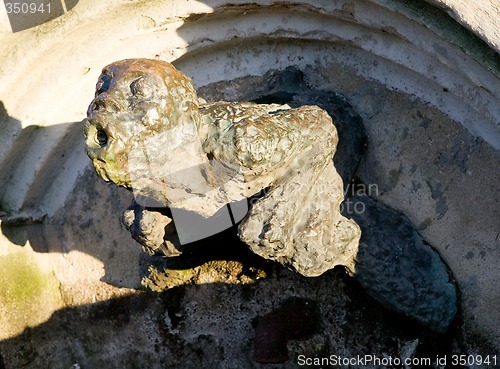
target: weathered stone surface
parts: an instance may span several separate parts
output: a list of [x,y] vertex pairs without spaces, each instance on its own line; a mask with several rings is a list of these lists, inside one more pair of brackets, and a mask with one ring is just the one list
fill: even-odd
[[[421,238],[405,218],[389,208],[366,197],[355,196],[346,200],[342,205],[346,216],[363,220],[358,222],[362,231],[363,249],[358,251],[354,275],[372,296],[387,307],[402,314],[412,317],[424,325],[441,332],[448,328],[456,312],[456,293],[454,285],[450,282],[446,267],[437,254],[429,245],[421,242]],[[361,159],[365,146],[365,137],[361,119],[342,95],[330,91],[320,90],[311,90],[301,71],[291,67],[281,71],[271,71],[259,80],[254,77],[250,77],[206,87],[201,91],[205,94],[217,97],[227,89],[237,91],[237,97],[267,103],[285,103],[291,106],[302,104],[317,105],[326,110],[333,118],[339,134],[339,144],[334,159],[336,169],[343,175],[345,191],[347,196],[362,193],[378,195],[378,185],[374,183],[358,187],[351,182],[356,168]],[[395,222],[405,224],[406,232],[397,233],[393,228],[386,226]],[[401,253],[401,244],[412,245],[413,253]],[[427,265],[423,259],[429,253],[434,263]],[[374,207],[383,214],[383,220],[371,211]],[[413,294],[412,299],[408,299],[408,294]],[[433,294],[440,295],[438,299],[434,298]],[[249,82],[257,85],[248,87]],[[245,95],[243,91],[252,91]],[[366,204],[370,200],[371,208]],[[432,279],[440,274],[440,278]],[[386,254],[383,259],[380,254]],[[237,88],[242,88],[241,93]]]
[[[268,193],[263,199],[256,202],[250,210],[249,215],[240,225],[239,234],[242,240],[248,244],[254,252],[267,259],[275,260],[285,265],[290,265],[293,269],[306,276],[317,276],[336,265],[344,265],[352,270],[359,238],[359,229],[355,222],[334,214],[343,199],[341,180],[330,161],[324,170],[314,167],[304,170],[299,169]],[[321,152],[316,152],[314,157],[325,163]]]
[[[162,369],[167,368],[191,369],[208,368],[232,369],[237,368],[261,369],[270,368],[280,369],[313,368],[322,366],[300,365],[299,359],[336,356],[347,358],[368,355],[380,358],[388,357],[433,358],[467,350],[455,331],[445,336],[431,332],[407,319],[384,309],[364,292],[355,279],[348,277],[341,268],[336,268],[317,278],[307,278],[276,265],[272,276],[250,285],[211,284],[183,286],[160,293],[137,293],[101,302],[63,309],[54,313],[47,322],[0,343],[0,349],[6,368],[31,369],[107,368],[111,369],[140,368]],[[283,306],[292,298],[307,299],[316,303],[317,328],[312,337],[288,341],[288,362],[279,365],[259,364],[254,360],[255,328],[259,318]],[[430,368],[440,368],[433,364]]]
[[[317,276],[339,264],[352,269],[360,234],[357,225],[340,214],[339,208],[343,198],[342,180],[331,163],[339,139],[329,114],[316,106],[302,106],[293,110],[288,105],[219,102],[199,105],[195,90],[189,79],[166,62],[144,59],[130,59],[113,63],[102,70],[96,89],[96,95],[89,108],[85,128],[87,151],[99,176],[105,180],[134,191],[137,201],[144,205],[196,213],[204,217],[220,216],[219,212],[227,204],[236,202],[267,188],[267,194],[254,203],[239,228],[239,236],[256,254],[289,266],[306,276]],[[139,240],[156,233],[151,242],[157,245],[163,238],[153,230],[163,228],[169,221],[163,218],[158,227],[152,218],[146,222],[151,230],[136,233]],[[128,213],[124,216],[127,226],[132,229],[150,214]]]
[[177,256],[181,254],[181,245],[171,216],[166,215],[161,212],[147,209],[133,201],[123,215],[122,222],[135,240],[142,245],[144,251],[151,255],[161,253],[166,256]]
[[164,252],[152,256],[143,254],[141,262],[142,285],[148,289],[157,292],[166,291],[172,288],[194,284],[197,285],[218,283],[247,285],[255,283],[271,274],[273,263],[261,258],[252,252],[236,235],[236,226],[210,237],[182,246],[182,255],[166,257]]
[[325,110],[332,118],[338,133],[339,139],[334,159],[335,167],[342,179],[345,191],[350,184],[365,150],[366,140],[362,119],[349,103],[345,97],[332,91],[312,89],[304,78],[303,72],[294,67],[289,67],[284,70],[276,70],[268,72],[263,78],[267,83],[266,87],[259,89],[254,93],[257,97],[250,95],[247,99],[260,103],[274,103],[287,104],[292,107],[299,107],[303,105],[315,105]]
[[377,300],[388,308],[413,318],[425,326],[442,333],[446,332],[457,311],[457,299],[455,287],[445,266],[438,253],[427,244],[404,216],[365,195],[357,195],[347,199],[344,209],[361,227],[362,233],[354,270],[354,274],[364,288]]
[[[294,109],[274,103],[290,102],[298,106],[305,103],[319,103],[340,118],[338,125],[345,139],[343,150],[334,160],[340,160],[346,180],[350,182],[363,152],[365,141],[361,119],[341,96],[327,91],[306,91],[303,73],[293,68],[267,74],[267,88],[260,91],[259,101],[274,104],[230,103],[204,103],[198,108],[202,115],[195,120],[197,129],[201,131],[203,154],[196,153],[198,162],[205,161],[204,171],[219,184],[232,182],[235,173],[242,173],[236,182],[246,184],[242,192],[225,191],[228,200],[238,200],[246,190],[248,196],[260,191],[260,196],[253,199],[248,214],[239,225],[238,236],[258,255],[290,267],[306,276],[317,276],[336,265],[346,266],[376,299],[393,310],[414,318],[422,324],[440,332],[445,332],[456,312],[456,295],[454,286],[449,283],[446,268],[435,251],[423,243],[408,221],[391,210],[366,197],[353,197],[343,206],[347,215],[360,222],[363,230],[364,247],[358,251],[356,237],[359,231],[358,224],[334,213],[343,199],[342,182],[331,161],[335,152],[336,134],[326,113],[318,108],[304,106]],[[183,284],[199,283],[200,271],[207,267],[220,271],[206,281],[248,283],[249,279],[239,272],[240,267],[224,261],[212,261],[204,267],[174,267],[181,259],[172,258],[186,251],[176,232],[174,211],[179,202],[174,201],[171,208],[162,207],[169,201],[165,193],[155,195],[162,188],[154,183],[155,201],[167,201],[153,209],[134,202],[124,214],[124,223],[136,240],[152,255],[160,253],[170,258],[159,266],[150,266],[143,282],[148,288],[159,291]],[[154,74],[155,68],[174,76],[177,72],[169,66],[164,71],[162,62],[130,60],[116,63],[105,69],[97,88],[97,96],[89,111],[89,122],[86,128],[88,151],[102,177],[109,180],[107,172],[118,173],[117,178],[131,178],[127,168],[115,162],[115,137],[125,145],[119,147],[120,155],[128,155],[127,140],[116,133],[123,125],[115,110],[103,113],[100,104],[107,106],[107,99],[117,104],[114,92],[108,92],[116,86],[136,86],[142,80],[137,70]],[[157,123],[152,134],[149,122],[142,120],[137,121],[144,139],[138,146],[154,153],[185,142],[161,135],[164,127],[181,126],[186,119],[179,115],[169,114],[163,123]],[[203,213],[205,202],[211,200],[187,186],[182,189],[193,198],[185,197],[185,210]],[[140,163],[151,181],[165,184],[163,172],[169,163],[159,163],[153,172],[148,166],[154,158]],[[99,130],[111,138],[98,147],[92,147],[92,141],[99,143]],[[132,190],[137,182],[133,179],[126,183],[114,182]],[[160,97],[145,99],[160,102],[158,107],[165,105]],[[135,102],[139,106],[156,109],[154,105]],[[163,81],[150,77],[153,86]],[[182,175],[195,174],[196,170],[183,171]],[[150,187],[143,187],[140,194],[149,193]],[[174,111],[186,113],[187,109],[169,108]],[[189,101],[198,101],[197,95],[192,95]],[[289,150],[282,149],[284,141],[288,144]],[[178,102],[172,100],[168,103],[174,107]],[[230,165],[217,166],[220,161]],[[101,91],[103,82],[109,84]],[[312,123],[306,128],[303,121]],[[188,185],[189,175],[183,181]],[[228,273],[219,272],[226,267]],[[135,110],[124,105],[123,109]],[[217,206],[226,205],[222,200]]]
[[[240,99],[269,104],[285,104],[295,107],[306,105],[317,105],[329,113],[339,134],[339,142],[334,159],[335,167],[343,179],[345,192],[349,185],[363,153],[366,139],[361,118],[353,109],[344,97],[331,91],[323,91],[311,90],[305,81],[303,73],[293,66],[282,71],[271,71],[264,75],[255,88],[247,88],[239,95],[235,95]],[[171,213],[168,209],[144,209],[144,207],[134,202],[124,214],[124,222],[134,238],[142,245],[146,252],[152,254],[159,252],[169,257],[181,254],[183,249],[176,232]],[[208,86],[201,89],[204,96],[213,99],[222,98],[223,93],[217,90],[218,83],[214,86]],[[229,82],[232,89],[248,86],[248,77]],[[266,191],[261,191],[251,202],[263,196]],[[162,224],[166,224],[164,229]]]
[[312,334],[316,324],[316,307],[314,302],[301,299],[291,299],[278,308],[260,318],[255,329],[254,348],[254,357],[257,362],[262,363],[282,363],[288,361],[289,357],[288,352],[287,345],[290,340],[302,339]]
[[428,0],[427,2],[438,6],[445,9],[447,13],[451,15],[457,22],[462,24],[487,42],[498,52],[500,52],[500,27],[497,20],[499,11],[498,7],[498,3],[493,0],[488,0],[475,3],[472,4],[465,0]]
[[[304,1],[293,8],[290,2],[258,1],[262,8],[247,13],[243,6],[231,13],[235,2],[147,2],[80,0],[78,6],[61,18],[38,29],[13,34],[5,16],[1,21],[2,99],[11,116],[19,122],[18,128],[11,124],[2,127],[0,154],[3,177],[12,177],[12,187],[1,183],[3,203],[23,204],[24,194],[36,192],[34,205],[50,212],[63,207],[67,212],[53,224],[66,236],[55,246],[79,251],[63,257],[68,261],[55,270],[68,298],[76,296],[68,285],[68,272],[73,274],[72,283],[91,298],[95,293],[100,300],[116,296],[119,287],[110,288],[107,296],[86,281],[99,281],[104,270],[116,286],[122,286],[123,276],[133,281],[136,266],[134,242],[122,227],[111,227],[131,200],[126,201],[116,210],[107,210],[107,204],[117,205],[115,195],[108,198],[89,193],[92,203],[102,203],[74,221],[83,197],[73,187],[84,179],[95,181],[90,172],[83,171],[89,162],[78,145],[72,143],[63,160],[53,149],[68,144],[68,136],[55,133],[58,124],[79,120],[102,64],[132,54],[171,60],[183,56],[175,65],[188,72],[198,86],[220,80],[263,73],[270,68],[281,68],[291,64],[313,66],[307,76],[321,80],[321,87],[345,93],[368,125],[371,149],[363,178],[368,184],[386,178],[393,189],[380,182],[383,202],[407,215],[450,265],[460,285],[465,337],[455,330],[455,338],[463,337],[467,345],[453,348],[453,352],[498,353],[500,334],[498,301],[499,261],[498,232],[498,148],[482,144],[481,149],[469,154],[467,140],[459,147],[458,156],[467,159],[467,175],[432,164],[442,155],[450,159],[458,151],[447,149],[449,142],[464,137],[453,128],[465,122],[480,129],[484,119],[464,114],[465,110],[484,112],[484,91],[496,93],[495,78],[480,74],[474,64],[484,63],[483,57],[460,64],[478,43],[473,38],[468,45],[441,33],[441,39],[429,30],[442,30],[453,36],[459,33],[440,18],[433,22],[426,13],[394,11],[394,4],[418,10],[424,2],[398,1],[360,1],[342,11],[345,2],[332,2]],[[207,367],[208,356],[219,359],[227,331],[183,345],[184,349],[148,353],[149,329],[161,312],[145,310],[146,302],[141,300],[135,317],[117,327],[103,322],[106,313],[111,317],[122,316],[115,308],[103,309],[104,303],[57,312],[46,325],[42,319],[23,335],[2,343],[5,368],[37,368],[104,367],[189,368],[188,357],[194,367]],[[341,352],[396,354],[418,340],[416,354],[421,355],[451,337],[427,340],[417,333],[402,337],[394,332],[380,330],[382,324],[392,323],[393,315],[382,323],[370,308],[378,304],[351,298],[352,287],[336,290],[337,279],[324,286],[338,299],[348,295],[351,300],[346,307],[334,299],[325,304],[335,325],[325,320],[323,331],[329,333],[322,355]],[[454,18],[463,23],[469,15],[479,22],[469,23],[476,33],[498,24],[495,12],[489,12],[490,19],[479,10],[498,1],[434,1],[451,6],[460,2],[464,7],[454,9]],[[220,328],[226,318],[238,334],[243,316],[254,311],[235,309],[235,314],[215,313],[212,305],[193,316],[198,333],[215,322]],[[227,350],[215,368],[251,368],[244,360],[245,350],[231,357]],[[273,285],[268,294],[257,294],[256,304],[279,303],[277,293],[297,281],[283,280],[281,286]],[[17,134],[18,130],[27,133],[37,124],[43,124],[43,141]],[[449,210],[441,220],[435,220],[434,203],[445,200]],[[207,298],[198,286],[190,286],[189,302]],[[233,341],[227,346],[248,348],[249,335]],[[296,353],[306,353],[310,357],[319,352],[293,343]],[[184,329],[171,343],[193,336],[193,329]],[[436,181],[447,191],[433,199],[429,187],[435,195]],[[456,71],[455,76],[443,72],[440,63]],[[97,257],[97,267],[89,268],[85,261]],[[223,285],[209,290],[220,298]],[[256,27],[253,18],[274,28]],[[12,362],[12,353],[23,357],[23,362]],[[209,23],[199,17],[207,13],[214,16]],[[488,338],[495,346],[478,348]],[[464,109],[448,108],[451,99]],[[474,131],[487,140],[496,135]],[[440,116],[431,111],[433,106],[446,113]],[[175,294],[165,294],[165,300],[176,300]],[[11,157],[15,159],[15,172],[8,162]],[[488,33],[490,40],[500,40],[494,33]],[[452,112],[455,123],[443,116]],[[63,256],[53,253],[43,261]],[[121,300],[111,306],[129,306]],[[452,43],[464,52],[455,54]],[[78,224],[90,227],[80,233]],[[323,74],[316,65],[328,67]],[[430,56],[429,60],[421,60],[422,53]],[[13,155],[21,150],[31,155]],[[62,316],[68,320],[54,325]],[[66,198],[77,200],[68,206]],[[344,321],[344,309],[351,318]],[[272,310],[269,305],[258,314]],[[89,317],[99,315],[99,323]],[[298,367],[294,361],[285,367]],[[434,8],[433,14],[446,13]]]

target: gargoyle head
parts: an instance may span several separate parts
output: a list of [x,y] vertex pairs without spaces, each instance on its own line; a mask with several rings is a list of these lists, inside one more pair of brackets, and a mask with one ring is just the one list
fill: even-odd
[[[180,131],[176,127],[183,127],[188,124],[196,129],[199,125],[198,101],[195,89],[190,79],[167,62],[147,59],[127,59],[112,63],[103,69],[96,86],[95,96],[88,109],[84,131],[87,154],[91,159],[98,175],[106,181],[110,181],[125,188],[133,189],[131,172],[138,172],[141,168],[152,169],[148,166],[153,160],[169,161],[168,153],[175,152],[175,147],[182,144],[183,138],[171,133],[167,147],[163,147],[162,155],[158,156],[153,152],[145,150],[149,142],[161,133]],[[132,157],[139,153],[140,158]]]

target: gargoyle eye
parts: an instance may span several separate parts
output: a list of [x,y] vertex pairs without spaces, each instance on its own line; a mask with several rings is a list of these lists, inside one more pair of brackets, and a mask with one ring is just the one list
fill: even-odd
[[100,146],[105,146],[108,142],[108,136],[106,132],[104,130],[100,129],[96,131],[95,136],[95,142]]
[[111,81],[111,76],[105,74],[103,75],[102,75],[98,82],[96,86],[96,94],[98,95],[109,90]]
[[152,92],[151,87],[147,85],[145,80],[143,78],[139,78],[135,80],[130,84],[130,90],[132,94],[132,95],[137,96],[145,97],[150,96]]

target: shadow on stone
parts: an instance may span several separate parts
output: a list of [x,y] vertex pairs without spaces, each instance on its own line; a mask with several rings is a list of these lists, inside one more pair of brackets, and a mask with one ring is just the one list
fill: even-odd
[[[29,244],[34,251],[40,253],[67,253],[77,251],[90,255],[103,262],[106,273],[102,280],[119,287],[139,287],[140,284],[135,271],[138,260],[138,252],[129,252],[130,248],[135,244],[117,218],[131,198],[127,191],[114,188],[105,184],[94,174],[89,165],[85,168],[87,160],[84,153],[81,122],[54,125],[46,127],[36,126],[28,126],[23,129],[20,121],[10,116],[3,104],[0,103],[0,167],[0,228],[2,233],[12,244],[23,247]],[[82,173],[75,166],[83,166]],[[48,207],[52,213],[48,216]],[[129,274],[135,274],[135,280]],[[69,188],[73,182],[73,188]]]
[[287,344],[291,340],[303,339],[312,334],[317,322],[315,301],[294,298],[284,302],[282,306],[278,308],[258,319],[257,325],[255,329],[254,348],[254,356],[256,361],[260,363],[282,363],[289,360]]
[[457,293],[451,274],[437,252],[423,240],[406,217],[365,195],[357,195],[346,199],[344,204],[347,215],[353,218],[361,228],[362,232],[354,275],[371,296],[388,308],[411,317],[423,325],[441,333],[445,333],[457,313]]
[[[363,288],[340,267],[330,271],[317,278],[306,278],[277,265],[274,278],[266,279],[252,285],[209,284],[174,288],[162,293],[145,292],[101,302],[59,310],[45,323],[33,328],[28,328],[19,336],[0,342],[0,353],[9,367],[20,369],[37,368],[65,369],[72,368],[178,368],[186,369],[239,367],[260,369],[269,367],[255,362],[252,353],[253,344],[264,349],[252,323],[272,311],[289,324],[297,334],[288,335],[288,360],[272,368],[292,369],[297,367],[301,357],[329,357],[334,354],[346,357],[369,354],[379,358],[389,355],[393,357],[432,357],[449,355],[461,348],[456,332],[440,335],[426,329],[404,317],[384,309],[364,292]],[[295,317],[297,309],[285,314],[293,302],[299,303],[299,312]],[[313,320],[309,319],[308,306],[314,306]],[[306,301],[305,309],[300,306]]]

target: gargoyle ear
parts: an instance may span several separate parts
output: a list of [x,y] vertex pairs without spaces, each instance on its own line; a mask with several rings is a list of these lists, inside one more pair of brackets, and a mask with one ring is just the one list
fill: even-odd
[[105,72],[103,72],[99,78],[99,79],[96,85],[96,91],[95,96],[97,96],[102,93],[107,91],[110,87],[112,78],[110,75]]
[[143,97],[148,97],[152,95],[153,91],[153,89],[150,83],[148,83],[145,77],[140,77],[131,82],[130,86],[130,90],[133,96]]

